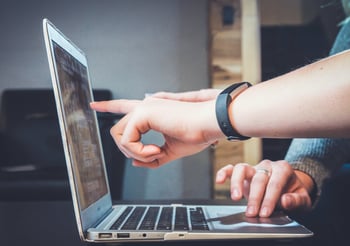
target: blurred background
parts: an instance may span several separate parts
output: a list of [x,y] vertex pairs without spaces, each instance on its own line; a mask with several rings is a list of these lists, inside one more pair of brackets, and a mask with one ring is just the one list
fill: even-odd
[[[2,0],[0,11],[0,28],[2,32],[0,40],[0,145],[0,234],[6,231],[5,245],[20,245],[25,240],[37,245],[48,242],[52,245],[79,244],[73,218],[64,160],[51,88],[51,82],[42,31],[42,18],[48,18],[87,54],[92,82],[96,99],[126,98],[133,99],[142,99],[146,93],[161,91],[179,92],[214,87],[213,36],[213,9],[219,14],[220,30],[235,30],[242,31],[240,23],[242,16],[240,1],[236,0],[127,0],[76,0],[46,1]],[[261,82],[327,56],[344,15],[340,1],[312,0],[259,0],[258,5],[258,46]],[[178,160],[155,170],[134,168],[116,148],[109,135],[109,129],[118,117],[113,119],[100,115],[99,119],[111,185],[113,199],[133,200],[152,199],[216,199],[213,181],[215,153],[210,149],[196,155]],[[291,139],[261,139],[261,145],[255,146],[261,158],[283,159]],[[56,226],[62,226],[69,230],[52,241],[48,236],[54,234],[45,226],[50,219],[55,219]],[[16,216],[27,230],[17,237],[13,229],[12,216]],[[146,141],[162,141],[159,135],[153,133],[146,135]],[[38,211],[46,212],[46,216],[40,217]],[[47,232],[38,236],[37,232],[42,230]],[[60,216],[60,211],[65,211],[65,216]],[[53,218],[51,211],[57,211]],[[239,51],[242,44],[238,42]]]

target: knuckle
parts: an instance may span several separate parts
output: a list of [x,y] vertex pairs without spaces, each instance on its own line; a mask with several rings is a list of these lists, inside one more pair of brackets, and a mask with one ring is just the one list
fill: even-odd
[[247,168],[248,165],[245,163],[238,163],[235,165],[234,166],[235,169],[244,170],[246,168]]
[[275,200],[271,198],[265,197],[263,201],[262,206],[269,206],[277,204],[276,203],[276,201]]
[[116,125],[115,125],[112,127],[111,128],[109,131],[112,136],[113,136],[116,131]]
[[273,180],[270,180],[269,184],[269,188],[272,190],[282,191],[284,187],[283,186],[281,182]]
[[287,161],[283,160],[282,161],[278,161],[278,166],[283,169],[288,170],[292,170],[291,166]]
[[127,139],[124,137],[122,137],[118,142],[121,147],[122,145],[125,149],[128,144],[128,139]]
[[256,175],[255,177],[254,175],[252,182],[254,185],[261,186],[265,186],[267,182],[267,180],[265,176],[266,175]]
[[256,196],[250,195],[248,199],[248,204],[246,205],[251,206],[255,206],[259,207],[261,203],[260,199]]
[[273,162],[271,160],[265,159],[261,161],[259,165],[264,165],[262,166],[269,165]]
[[291,166],[287,161],[277,161],[273,167],[274,171],[278,173],[279,176],[284,176],[289,177],[293,175],[294,173],[294,171]]
[[228,164],[222,167],[218,170],[218,173],[223,173],[224,174],[232,169],[233,169],[233,165],[232,164]]

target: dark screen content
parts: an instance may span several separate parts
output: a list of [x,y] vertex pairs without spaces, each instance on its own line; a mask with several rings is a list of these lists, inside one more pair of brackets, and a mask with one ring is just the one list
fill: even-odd
[[88,80],[87,68],[57,44],[53,43],[59,83],[62,99],[65,120],[67,141],[69,145],[69,149],[70,157],[76,178],[75,182],[80,195],[79,200],[80,206],[82,210],[88,207],[97,200],[107,193],[107,185],[105,179],[105,174],[103,166],[103,159],[101,155],[101,148],[97,131],[98,131],[94,116],[94,112],[90,109],[89,104],[92,100]]

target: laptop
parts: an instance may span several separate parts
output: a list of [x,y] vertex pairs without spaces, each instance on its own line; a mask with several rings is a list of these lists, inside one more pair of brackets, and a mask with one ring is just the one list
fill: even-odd
[[61,132],[77,227],[81,240],[88,242],[130,242],[192,240],[247,239],[279,239],[308,237],[314,235],[311,231],[281,212],[276,212],[269,218],[247,218],[244,214],[247,206],[243,205],[164,204],[124,204],[112,204],[110,192],[96,114],[89,106],[89,102],[93,101],[92,89],[86,55],[71,41],[48,20],[44,18],[43,23],[44,37]]

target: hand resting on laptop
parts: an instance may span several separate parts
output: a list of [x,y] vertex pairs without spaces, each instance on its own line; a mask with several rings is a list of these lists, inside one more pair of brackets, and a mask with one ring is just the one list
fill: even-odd
[[277,206],[287,211],[296,210],[307,210],[311,209],[312,203],[311,196],[314,186],[312,178],[303,172],[297,170],[293,170],[292,166],[284,160],[275,162],[268,160],[264,160],[254,166],[244,163],[233,165],[230,164],[220,169],[216,175],[216,182],[219,184],[224,183],[227,179],[231,179],[231,198],[236,201],[245,197],[248,201],[246,213],[246,217],[254,217],[258,215],[261,217],[269,217]]

